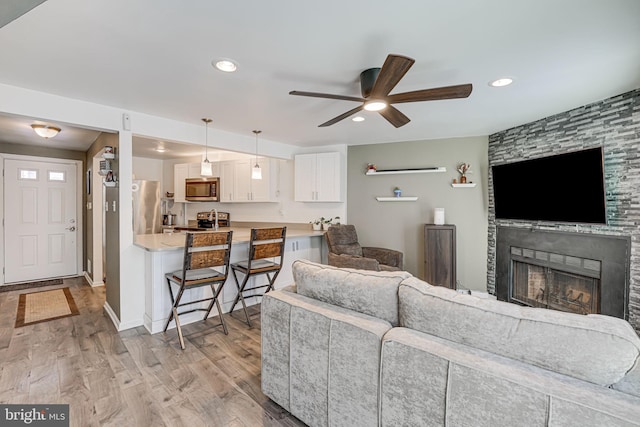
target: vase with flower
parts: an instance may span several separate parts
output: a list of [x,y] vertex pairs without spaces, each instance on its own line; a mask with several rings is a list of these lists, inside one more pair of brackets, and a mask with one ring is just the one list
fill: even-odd
[[462,184],[468,183],[467,182],[466,174],[471,173],[471,165],[467,163],[461,163],[457,166],[457,170],[460,174],[461,175],[459,181]]

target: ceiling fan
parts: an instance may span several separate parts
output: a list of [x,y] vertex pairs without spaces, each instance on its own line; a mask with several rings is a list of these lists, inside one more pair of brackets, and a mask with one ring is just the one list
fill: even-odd
[[288,94],[293,95],[353,101],[362,103],[361,105],[319,125],[319,127],[328,127],[364,109],[368,111],[377,111],[388,121],[397,128],[407,124],[411,119],[390,104],[461,98],[465,98],[469,96],[472,90],[472,84],[467,84],[420,90],[388,95],[413,65],[415,60],[411,58],[399,55],[389,54],[381,68],[371,68],[363,71],[360,75],[360,80],[362,97],[356,97],[312,92],[292,91]]

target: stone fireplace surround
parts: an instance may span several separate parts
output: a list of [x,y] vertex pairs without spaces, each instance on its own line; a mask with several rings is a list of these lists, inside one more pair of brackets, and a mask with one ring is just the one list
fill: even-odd
[[[505,130],[489,136],[488,153],[489,168],[488,173],[488,226],[487,289],[490,294],[496,294],[496,235],[498,226],[533,228],[577,233],[625,236],[631,238],[629,278],[628,320],[640,335],[640,194],[638,190],[640,186],[640,88],[629,92],[517,127]],[[561,223],[496,220],[495,214],[492,185],[491,166],[588,148],[602,146],[604,151],[607,216],[607,225],[561,224]],[[579,171],[576,171],[577,182],[557,184],[562,185],[579,185]],[[535,179],[535,177],[523,177],[523,179]]]
[[511,296],[509,292],[512,278],[512,266],[511,247],[519,247],[559,255],[598,261],[601,263],[600,276],[600,313],[621,318],[628,319],[629,261],[630,238],[622,236],[613,236],[594,234],[574,233],[542,230],[533,228],[497,227],[496,262],[496,295],[499,300],[509,301]]

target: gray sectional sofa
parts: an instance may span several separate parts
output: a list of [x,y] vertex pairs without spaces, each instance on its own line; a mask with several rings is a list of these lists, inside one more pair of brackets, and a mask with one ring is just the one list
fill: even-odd
[[262,390],[268,397],[310,426],[640,426],[640,338],[625,320],[598,315],[585,316],[542,309],[528,308],[489,299],[483,299],[427,284],[405,272],[379,272],[338,268],[305,261],[296,261],[293,266],[295,286],[266,294],[262,303]]

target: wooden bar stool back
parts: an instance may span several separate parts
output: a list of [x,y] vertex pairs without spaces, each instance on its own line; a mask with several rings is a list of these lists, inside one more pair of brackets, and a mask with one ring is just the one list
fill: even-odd
[[[219,297],[228,276],[232,238],[233,231],[226,232],[187,232],[186,235],[183,264],[182,269],[165,275],[168,284],[172,305],[171,310],[164,329],[165,333],[171,321],[174,319],[182,350],[186,349],[179,319],[179,315],[197,311],[205,311],[203,321],[206,321],[215,303],[220,319],[220,324],[215,326],[222,326],[225,334],[228,334],[219,301]],[[213,296],[182,302],[186,290],[197,288],[209,285]],[[202,304],[191,309],[179,312],[178,308],[183,306],[202,303],[209,301],[208,305],[205,309]],[[174,299],[173,286],[177,285],[178,289]]]
[[[249,246],[249,255],[248,259],[232,264],[231,268],[238,292],[231,308],[230,313],[232,312],[238,302],[241,302],[248,325],[251,327],[251,324],[245,301],[246,298],[259,297],[273,289],[274,283],[282,267],[284,256],[286,233],[286,227],[278,227],[274,228],[252,228]],[[257,285],[247,288],[248,278],[259,275],[266,275],[267,279],[267,284]],[[238,279],[237,272],[245,275],[241,283]],[[266,289],[261,293],[256,293],[260,289]]]

